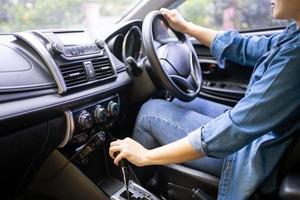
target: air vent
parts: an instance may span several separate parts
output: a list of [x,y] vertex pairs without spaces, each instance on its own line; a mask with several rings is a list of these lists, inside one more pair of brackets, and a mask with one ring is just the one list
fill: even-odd
[[82,62],[76,62],[78,63],[73,63],[64,65],[60,65],[60,70],[62,74],[66,84],[67,88],[71,88],[75,87],[79,85],[87,82],[87,76]]
[[113,77],[115,77],[115,73],[111,65],[109,58],[105,57],[104,58],[96,59],[92,60],[92,63],[94,67],[95,75],[97,80],[101,80]]

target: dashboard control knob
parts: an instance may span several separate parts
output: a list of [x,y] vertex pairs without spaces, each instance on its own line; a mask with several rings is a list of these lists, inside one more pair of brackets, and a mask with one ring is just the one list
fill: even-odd
[[108,115],[106,109],[99,105],[97,106],[96,107],[94,112],[94,116],[96,120],[96,122],[101,123],[106,121],[108,117]]
[[116,102],[112,101],[110,103],[109,101],[108,107],[107,109],[110,116],[114,116],[118,115],[120,110],[119,107],[119,106]]
[[101,49],[104,49],[105,45],[105,41],[103,40],[97,39],[95,42],[97,46]]
[[92,127],[93,123],[93,119],[91,115],[91,114],[84,110],[85,111],[82,111],[78,118],[78,123],[81,128],[82,129],[84,130]]
[[56,43],[52,43],[51,46],[50,46],[53,53],[59,55],[63,53],[64,51],[64,46],[62,44]]

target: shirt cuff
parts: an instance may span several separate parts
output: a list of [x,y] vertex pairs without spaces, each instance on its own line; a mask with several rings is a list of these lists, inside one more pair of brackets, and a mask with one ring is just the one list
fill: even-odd
[[225,67],[224,64],[225,64],[223,55],[226,48],[232,44],[237,33],[234,31],[226,31],[224,32],[219,32],[215,37],[212,42],[210,50],[212,55],[215,57],[219,64],[220,69]]
[[206,155],[206,151],[207,147],[206,143],[202,140],[202,132],[203,126],[201,126],[201,127],[192,132],[188,134],[188,140],[189,142],[193,148],[195,150],[200,153],[204,153],[202,154]]
[[220,58],[223,51],[222,45],[223,46],[224,46],[222,38],[224,34],[224,32],[219,32],[214,38],[212,42],[210,50],[212,55],[216,58],[218,59]]

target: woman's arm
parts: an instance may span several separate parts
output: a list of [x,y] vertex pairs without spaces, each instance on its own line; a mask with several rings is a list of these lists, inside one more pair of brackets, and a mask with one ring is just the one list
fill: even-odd
[[261,36],[249,36],[245,37],[240,35],[237,31],[229,31],[223,32],[217,31],[194,24],[192,22],[188,22],[175,10],[170,10],[163,8],[161,10],[162,14],[168,22],[171,28],[177,31],[181,32],[186,33],[195,38],[201,43],[205,45],[210,48],[213,55],[221,64],[224,58],[225,58],[242,65],[254,66],[259,58],[270,50],[274,45],[277,39],[278,35],[274,35],[269,37]]
[[[194,150],[186,136],[185,138],[163,146],[150,150],[146,149],[141,145],[135,141],[130,138],[127,138],[123,140],[119,140],[112,142],[109,151],[110,156],[114,159],[114,163],[118,166],[119,161],[124,158],[137,166],[156,165],[161,165],[175,163],[180,163],[204,157],[204,153],[200,152]],[[119,153],[115,158],[114,155],[117,151]]]
[[176,10],[170,10],[163,8],[161,10],[162,14],[166,19],[171,27],[172,28],[177,31],[181,32],[186,33],[191,36],[196,38],[201,43],[207,46],[207,47],[211,47],[212,42],[216,35],[217,35],[218,31],[217,31],[200,26],[196,25],[191,22],[187,22]]

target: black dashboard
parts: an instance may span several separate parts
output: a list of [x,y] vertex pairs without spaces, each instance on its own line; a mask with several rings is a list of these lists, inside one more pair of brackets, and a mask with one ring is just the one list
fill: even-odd
[[76,152],[78,147],[96,137],[98,142],[103,140],[103,130],[113,126],[115,122],[123,113],[128,102],[129,88],[132,84],[133,78],[128,69],[126,58],[131,57],[138,61],[144,57],[141,34],[141,20],[117,25],[114,30],[104,34],[98,30],[45,30],[27,31],[10,34],[0,34],[0,141],[1,151],[8,152],[13,149],[11,153],[1,155],[1,170],[7,184],[5,189],[8,195],[16,192],[18,185],[25,189],[27,181],[32,179],[35,169],[31,166],[39,167],[47,157],[50,152],[57,147],[62,148],[64,152],[70,156]]

